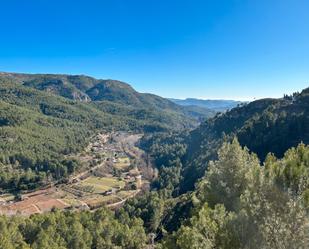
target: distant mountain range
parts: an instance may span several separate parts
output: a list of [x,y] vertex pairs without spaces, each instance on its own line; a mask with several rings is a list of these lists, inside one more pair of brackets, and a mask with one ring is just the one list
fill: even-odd
[[93,102],[97,103],[101,101],[109,101],[109,103],[118,104],[127,107],[138,109],[156,110],[162,113],[162,111],[179,115],[193,119],[199,122],[215,114],[215,112],[211,110],[194,106],[193,107],[189,106],[179,105],[169,100],[153,94],[145,93],[140,93],[136,91],[127,83],[115,80],[107,79],[95,79],[95,78],[83,75],[48,74],[34,74],[12,73],[0,72],[0,79],[10,80],[23,86],[47,92],[77,101],[86,103]]
[[223,100],[199,99],[193,98],[179,99],[169,98],[169,100],[179,105],[184,106],[196,106],[212,110],[212,111],[221,112],[232,109],[240,104],[246,103],[246,102],[231,100],[227,100],[221,99]]

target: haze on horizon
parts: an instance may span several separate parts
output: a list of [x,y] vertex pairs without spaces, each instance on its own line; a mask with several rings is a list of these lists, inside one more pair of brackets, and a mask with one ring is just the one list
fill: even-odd
[[309,86],[309,17],[307,13],[309,2],[302,0],[242,1],[214,0],[174,1],[151,1],[133,0],[129,2],[124,0],[112,1],[108,0],[72,1],[53,1],[35,0],[23,1],[13,0],[2,3],[3,12],[0,18],[2,25],[0,44],[0,71],[28,73],[50,73],[83,74],[99,78],[110,78],[127,82],[140,92],[148,92],[171,98],[182,98],[251,100],[266,97],[282,97],[284,93],[291,93]]

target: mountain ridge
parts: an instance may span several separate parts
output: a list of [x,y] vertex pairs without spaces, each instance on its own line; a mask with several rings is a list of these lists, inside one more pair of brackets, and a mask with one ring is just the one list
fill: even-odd
[[[73,172],[69,169],[72,162],[66,161],[66,155],[80,151],[90,138],[99,131],[109,131],[113,130],[148,133],[176,130],[191,129],[195,127],[205,118],[213,113],[204,110],[184,108],[154,94],[140,94],[129,85],[115,80],[98,80],[91,77],[76,75],[33,74],[0,73],[0,176],[1,180],[0,189],[14,189],[23,190],[36,188],[44,184],[46,177],[56,180],[66,177]],[[10,169],[8,175],[6,169]]]
[[209,99],[189,98],[181,99],[171,98],[167,98],[171,101],[179,105],[186,106],[197,106],[208,109],[218,112],[223,112],[229,109],[236,107],[241,104],[248,103],[245,101],[241,101],[225,99]]
[[70,99],[83,102],[102,101],[111,101],[115,103],[132,106],[136,108],[146,108],[171,111],[180,113],[191,118],[195,119],[199,122],[208,117],[214,115],[215,112],[211,110],[179,105],[169,100],[154,94],[137,92],[132,86],[127,83],[121,81],[109,79],[97,79],[89,76],[83,75],[55,74],[36,74],[14,73],[0,72],[0,78],[4,78],[12,80],[24,86],[47,92]]
[[[189,134],[188,153],[186,157],[187,165],[184,173],[187,177],[183,185],[189,186],[191,177],[195,178],[193,182],[203,174],[207,167],[207,161],[214,159],[213,155],[222,141],[230,139],[236,136],[242,146],[246,146],[250,150],[257,154],[259,158],[263,161],[268,153],[272,153],[279,158],[283,156],[284,152],[291,147],[295,147],[302,142],[308,145],[309,141],[309,131],[308,127],[309,119],[309,88],[305,88],[302,92],[290,95],[286,95],[282,98],[268,98],[257,100],[236,108],[224,113],[219,113],[214,117],[207,120]],[[193,171],[196,175],[194,177]]]

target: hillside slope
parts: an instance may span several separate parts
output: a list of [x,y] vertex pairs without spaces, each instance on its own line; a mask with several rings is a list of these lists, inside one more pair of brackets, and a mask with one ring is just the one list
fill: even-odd
[[[51,179],[60,179],[69,175],[77,168],[79,163],[65,160],[66,155],[80,151],[92,135],[99,131],[106,130],[123,130],[137,132],[148,132],[165,131],[173,129],[181,129],[192,127],[197,121],[189,118],[183,113],[167,109],[152,108],[139,105],[126,105],[118,101],[107,100],[101,101],[86,101],[88,97],[80,90],[71,84],[63,83],[59,84],[59,79],[54,81],[50,80],[39,83],[37,78],[26,75],[18,75],[18,77],[10,77],[6,74],[0,78],[0,168],[0,188],[16,190],[33,188]],[[83,81],[75,81],[75,85],[82,89],[91,88],[93,79],[85,77]],[[81,96],[78,100],[67,96]],[[54,85],[60,87],[55,89]],[[24,82],[26,77],[28,81]]]
[[[213,186],[219,189],[213,196],[203,193],[197,196],[199,188],[208,184],[206,178],[210,171],[225,175],[221,170],[215,167],[213,161],[218,160],[229,143],[236,150],[227,156],[224,164],[228,172],[235,175],[240,182],[244,182],[244,176],[239,176],[239,172],[233,169],[233,160],[238,160],[244,164],[249,164],[247,157],[242,155],[241,150],[247,155],[249,150],[258,156],[252,154],[257,166],[266,161],[275,164],[274,172],[267,173],[268,177],[272,175],[281,179],[274,182],[282,184],[287,190],[291,185],[297,189],[304,186],[299,184],[299,179],[304,178],[303,184],[308,183],[308,154],[309,132],[309,87],[301,92],[279,99],[261,99],[233,109],[224,113],[218,114],[204,122],[196,129],[190,132],[166,133],[156,134],[152,136],[144,137],[142,145],[145,150],[152,155],[155,164],[158,170],[158,176],[152,184],[153,191],[168,203],[164,214],[155,228],[159,238],[163,237],[168,231],[171,235],[176,230],[180,228],[181,224],[186,225],[190,216],[196,214],[196,206],[205,203],[205,198],[215,198],[225,200],[221,195],[224,191],[233,196],[230,190],[238,188],[242,185],[233,181],[229,182],[233,188],[227,187],[226,182],[214,179]],[[285,167],[281,161],[285,152],[287,163]],[[225,178],[230,179],[230,174],[226,173]],[[254,183],[250,177],[249,185]],[[131,210],[131,205],[125,210]],[[134,211],[138,214],[139,208]],[[160,226],[164,227],[162,233]],[[289,149],[296,146],[297,149]],[[287,186],[283,185],[286,180]],[[246,149],[241,148],[246,145]],[[145,219],[146,224],[149,221]],[[172,246],[169,248],[178,248]],[[212,169],[208,168],[212,165]],[[249,171],[245,170],[245,174]]]
[[0,78],[9,79],[15,82],[23,85],[29,87],[44,91],[67,98],[83,102],[100,101],[108,101],[136,108],[151,109],[155,109],[159,111],[164,111],[173,112],[199,121],[213,115],[214,111],[187,106],[181,106],[176,104],[169,100],[153,94],[144,93],[140,93],[134,90],[129,84],[115,80],[106,80],[96,79],[88,76],[80,75],[47,74],[30,74],[8,73],[0,73]]
[[[224,113],[219,113],[214,117],[207,120],[188,134],[183,132],[174,134],[160,134],[151,137],[145,138],[143,145],[148,152],[152,154],[162,177],[158,179],[157,188],[161,188],[170,194],[177,195],[193,189],[197,180],[203,176],[210,160],[216,159],[218,149],[224,141],[230,141],[236,136],[242,146],[246,146],[263,160],[269,152],[280,158],[286,150],[297,145],[302,142],[308,145],[309,141],[309,87],[300,93],[296,93],[291,96],[286,96],[280,99],[261,99],[232,109]],[[175,183],[170,184],[171,181]]]
[[235,108],[228,112],[223,114],[219,114],[203,123],[196,129],[192,131],[188,139],[188,148],[186,156],[186,165],[184,169],[184,176],[183,189],[192,188],[195,181],[204,174],[209,159],[213,159],[214,155],[222,141],[231,139],[232,137],[237,136],[241,145],[247,147],[258,155],[261,160],[264,160],[267,153],[272,152],[278,157],[282,157],[285,151],[291,147],[295,147],[301,142],[308,144],[309,140],[309,87],[300,93],[280,99],[264,99],[255,101],[240,107]]

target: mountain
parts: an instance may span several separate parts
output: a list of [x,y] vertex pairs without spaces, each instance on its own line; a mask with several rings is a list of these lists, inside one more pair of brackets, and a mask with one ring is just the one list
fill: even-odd
[[0,188],[16,190],[34,188],[40,185],[48,178],[57,179],[68,176],[74,171],[74,167],[79,167],[76,163],[66,160],[66,155],[80,151],[87,143],[90,137],[99,131],[118,130],[151,133],[161,131],[191,129],[201,120],[214,113],[197,109],[184,108],[156,95],[138,93],[128,84],[112,80],[97,80],[88,76],[15,74],[7,73],[0,73]]
[[165,120],[164,114],[160,117],[153,112],[145,113],[143,117],[137,118],[133,110],[120,107],[105,103],[103,108],[113,110],[114,113],[98,109],[95,105],[87,103],[78,102],[45,92],[23,86],[10,81],[0,79],[0,153],[0,177],[1,179],[0,188],[16,190],[34,188],[41,184],[47,176],[54,178],[56,175],[65,177],[72,172],[71,162],[65,161],[65,155],[78,152],[86,145],[92,135],[101,130],[109,130],[113,129],[118,130],[153,131],[157,129],[168,129],[168,126],[164,125],[165,122],[173,122],[173,116]]
[[[296,93],[290,96],[286,95],[284,98],[276,99],[263,99],[244,104],[224,113],[218,113],[212,118],[208,119],[197,128],[187,134],[183,132],[180,134],[170,135],[152,138],[144,143],[145,147],[154,157],[159,168],[163,165],[175,167],[175,171],[180,172],[179,188],[182,193],[193,189],[196,182],[199,178],[203,176],[210,160],[216,159],[216,154],[219,148],[224,141],[229,141],[236,136],[242,146],[246,146],[253,152],[263,161],[268,153],[272,153],[278,157],[282,157],[285,151],[291,147],[295,147],[302,142],[308,145],[309,141],[309,87],[300,93]],[[181,169],[176,170],[181,164]]]
[[[156,227],[159,239],[168,233],[172,234],[182,226],[190,224],[191,215],[198,217],[197,206],[202,207],[206,199],[222,200],[227,201],[221,193],[227,193],[233,201],[238,202],[232,191],[237,190],[241,185],[234,182],[236,180],[240,182],[245,181],[244,177],[239,175],[240,171],[235,170],[234,160],[245,168],[240,173],[245,175],[249,171],[250,159],[257,166],[263,165],[263,161],[275,166],[271,172],[266,171],[266,177],[275,177],[274,184],[278,184],[285,191],[292,186],[296,189],[304,187],[301,183],[306,184],[306,196],[309,192],[309,184],[307,180],[309,173],[309,146],[309,117],[309,87],[300,92],[285,96],[279,99],[263,99],[244,104],[223,113],[218,113],[212,118],[208,119],[197,128],[187,132],[157,133],[151,136],[145,137],[141,145],[152,156],[154,163],[158,170],[158,178],[152,182],[153,191],[168,203],[168,208],[164,211],[160,221],[156,223],[163,227],[161,232],[160,227]],[[213,181],[213,187],[217,189],[214,195],[205,194],[209,183],[209,179]],[[207,178],[207,174],[223,174],[224,182],[221,178]],[[276,192],[278,186],[275,186],[274,196],[281,196],[281,193]],[[249,178],[248,183],[254,186],[254,178]],[[225,171],[215,167],[221,164]],[[225,152],[224,160],[219,163],[213,163],[221,160]],[[127,211],[132,212],[132,206],[128,206]],[[232,174],[236,175],[234,180],[230,178]],[[171,246],[165,248],[179,248]],[[138,214],[139,208],[134,211]],[[226,183],[232,186],[226,187]],[[274,199],[273,195],[268,198]]]
[[[66,154],[78,152],[97,131],[108,130],[125,130],[145,133],[141,146],[151,155],[156,167],[157,176],[151,184],[151,190],[126,201],[120,209],[112,213],[103,208],[93,212],[84,211],[76,212],[55,210],[50,213],[34,215],[29,217],[0,217],[3,227],[4,249],[32,245],[36,248],[59,247],[69,248],[75,245],[87,248],[94,247],[147,248],[148,234],[155,234],[155,242],[159,248],[205,248],[265,248],[279,248],[281,244],[286,248],[307,248],[308,235],[307,231],[309,199],[309,147],[304,144],[309,144],[309,87],[298,93],[278,99],[263,99],[243,104],[207,119],[196,128],[192,130],[197,121],[187,116],[186,111],[157,96],[137,93],[128,85],[121,83],[97,83],[90,87],[90,78],[88,83],[56,83],[36,84],[6,75],[0,81],[0,188],[7,190],[24,190],[41,186],[48,179],[60,180],[74,171],[79,166],[78,162],[68,159]],[[197,105],[190,112],[200,112]],[[61,221],[60,229],[55,225]],[[49,240],[57,235],[57,240]]]
[[206,99],[208,100],[192,98],[181,99],[177,99],[169,98],[171,101],[179,105],[186,106],[196,106],[204,108],[215,111],[216,112],[223,112],[227,110],[229,110],[241,104],[246,103],[244,102],[232,100],[214,100]]
[[165,110],[163,111],[171,112],[186,116],[195,120],[200,121],[213,115],[214,111],[194,107],[178,105],[169,100],[153,94],[144,93],[140,93],[134,90],[129,84],[115,80],[102,80],[83,75],[46,74],[30,74],[8,73],[4,73],[0,73],[0,78],[8,79],[27,87],[34,88],[38,90],[44,91],[70,99],[82,102],[87,102],[108,101],[136,108],[149,109],[155,109],[159,111]]
[[271,152],[278,157],[282,157],[285,151],[291,147],[296,146],[301,142],[309,144],[309,87],[298,94],[279,99],[263,99],[255,101],[233,109],[223,114],[219,114],[203,123],[195,130],[191,132],[188,141],[188,153],[186,156],[186,166],[184,170],[185,180],[183,184],[185,190],[194,183],[197,178],[204,174],[207,165],[207,161],[212,158],[222,141],[237,136],[241,145],[247,147],[258,155],[261,160],[264,160],[267,154]]

